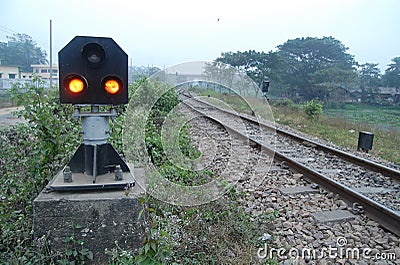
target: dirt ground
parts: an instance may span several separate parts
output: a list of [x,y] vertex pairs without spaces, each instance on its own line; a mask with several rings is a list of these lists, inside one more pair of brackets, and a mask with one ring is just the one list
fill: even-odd
[[20,107],[14,107],[0,108],[0,126],[7,126],[22,122],[24,122],[24,120],[13,115],[13,112],[15,112],[22,109],[24,107],[18,106]]

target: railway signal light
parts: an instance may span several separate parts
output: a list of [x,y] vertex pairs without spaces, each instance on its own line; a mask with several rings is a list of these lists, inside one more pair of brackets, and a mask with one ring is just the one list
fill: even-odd
[[261,89],[263,93],[267,93],[269,89],[269,85],[270,83],[268,79],[264,79],[266,80],[263,80],[262,84]]
[[115,105],[128,103],[128,55],[110,38],[77,36],[68,43],[59,53],[59,80],[60,103],[98,105]]
[[[108,140],[110,132],[109,125],[109,118],[113,118],[117,115],[113,106],[128,103],[128,58],[126,53],[110,38],[76,36],[59,53],[59,86],[60,102],[74,104],[74,117],[81,118],[83,142],[76,151],[62,172],[57,175],[51,186],[54,190],[71,190],[117,188],[123,188],[134,185],[134,180],[129,167]],[[90,111],[81,112],[82,105],[90,107]],[[106,111],[99,105],[110,105],[110,109]],[[96,184],[97,175],[103,178]],[[59,181],[61,174],[63,181]]]

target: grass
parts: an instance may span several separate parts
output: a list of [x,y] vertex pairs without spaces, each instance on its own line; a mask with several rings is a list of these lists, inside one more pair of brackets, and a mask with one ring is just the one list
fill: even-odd
[[355,150],[357,147],[359,131],[369,131],[374,133],[374,138],[373,149],[368,153],[382,158],[396,164],[400,164],[399,150],[400,142],[400,132],[395,129],[379,129],[377,125],[364,122],[357,122],[351,121],[345,118],[334,118],[326,116],[323,116],[318,119],[308,119],[301,111],[288,109],[280,107],[275,107],[273,108],[275,119],[278,123],[290,126],[298,130],[333,143],[341,147],[347,148]]
[[169,236],[166,241],[161,243],[170,247],[170,256],[163,262],[166,264],[256,264],[258,260],[255,254],[259,243],[258,239],[262,233],[271,229],[263,220],[262,216],[256,221],[251,221],[250,215],[246,214],[235,198],[230,197],[236,193],[233,189],[231,193],[217,200],[204,205],[188,207],[174,206],[152,200],[150,204],[155,209],[156,217],[160,230],[166,231]]
[[358,123],[367,123],[374,127],[381,127],[385,129],[389,129],[394,128],[400,131],[400,107],[396,106],[387,106],[365,105],[346,104],[339,108],[325,108],[324,112],[326,116],[335,118],[339,117],[343,117],[347,120]]

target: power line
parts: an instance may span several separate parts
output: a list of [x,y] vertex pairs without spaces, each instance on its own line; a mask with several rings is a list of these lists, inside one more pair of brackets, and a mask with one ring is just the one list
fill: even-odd
[[0,25],[0,30],[7,33],[13,33],[17,34],[18,32],[15,31],[6,27]]
[[[3,26],[0,25],[0,31],[2,31],[8,34],[18,34],[21,32],[14,31],[14,30],[7,27]],[[38,44],[40,44],[44,47],[42,48],[47,47],[49,46],[49,44],[42,41],[33,40]]]

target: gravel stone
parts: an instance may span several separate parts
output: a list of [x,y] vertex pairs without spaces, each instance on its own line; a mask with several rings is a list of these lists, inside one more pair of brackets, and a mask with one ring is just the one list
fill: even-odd
[[364,244],[368,244],[370,240],[369,237],[365,236],[361,236],[360,239],[361,243]]
[[388,238],[384,237],[385,238],[376,238],[375,241],[376,243],[381,244],[387,244],[388,242]]
[[284,229],[285,228],[288,229],[286,228],[291,228],[292,227],[292,223],[290,222],[285,222],[282,224]]

